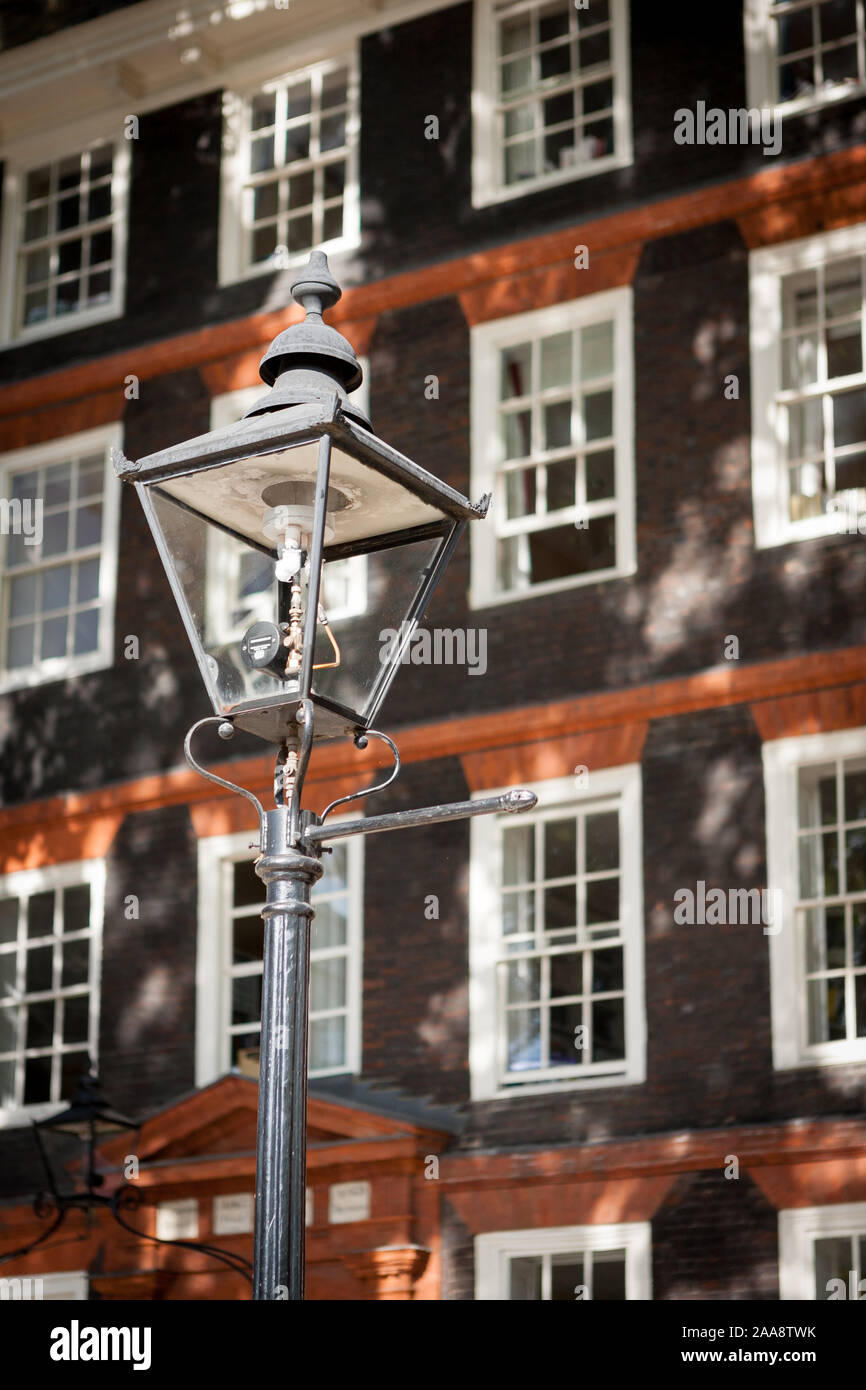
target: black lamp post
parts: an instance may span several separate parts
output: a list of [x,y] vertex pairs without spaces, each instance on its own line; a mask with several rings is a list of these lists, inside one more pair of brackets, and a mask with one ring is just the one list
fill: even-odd
[[[117,475],[136,485],[216,714],[190,728],[184,749],[191,765],[204,776],[247,797],[258,808],[261,852],[255,869],[266,885],[258,1127],[254,1298],[261,1300],[304,1298],[304,1275],[308,988],[312,886],[320,876],[323,841],[497,811],[522,811],[536,804],[531,791],[325,826],[333,807],[370,790],[335,801],[318,817],[300,806],[313,740],[350,735],[361,749],[372,736],[388,744],[395,756],[394,771],[374,791],[388,785],[399,773],[399,753],[390,738],[371,727],[465,523],[485,518],[489,496],[474,504],[373,434],[365,415],[347,398],[363,377],[351,344],[321,318],[342,294],[321,252],[314,252],[291,289],[306,319],[277,336],[262,361],[259,374],[270,389],[237,423],[133,462],[117,454]],[[216,724],[223,739],[240,727],[278,746],[274,787],[275,809],[266,811],[253,793],[207,771],[192,757],[191,737],[204,724]],[[366,606],[338,641],[327,612],[334,593],[357,580],[357,564],[366,565]],[[383,629],[401,634],[383,649]]]

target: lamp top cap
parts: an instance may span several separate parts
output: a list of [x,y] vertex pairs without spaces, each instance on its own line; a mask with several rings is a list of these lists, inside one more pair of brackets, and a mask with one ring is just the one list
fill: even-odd
[[312,370],[330,376],[346,391],[352,392],[362,382],[362,372],[352,345],[336,330],[323,322],[322,314],[342,297],[340,286],[330,272],[326,254],[315,249],[310,254],[307,264],[299,270],[291,286],[292,297],[305,311],[304,321],[292,325],[275,338],[262,360],[259,369],[262,380],[271,387],[287,371]]

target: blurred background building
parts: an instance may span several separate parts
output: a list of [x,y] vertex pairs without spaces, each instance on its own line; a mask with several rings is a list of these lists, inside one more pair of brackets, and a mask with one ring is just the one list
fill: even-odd
[[[312,1299],[825,1299],[830,1279],[866,1276],[866,630],[866,377],[862,347],[866,232],[866,33],[863,0],[754,0],[709,8],[605,1],[215,0],[10,4],[0,6],[0,500],[0,738],[0,1253],[25,1245],[47,1227],[30,1204],[42,1181],[30,1121],[57,1113],[91,1057],[112,1104],[143,1121],[97,1154],[108,1192],[125,1176],[140,1188],[139,1229],[250,1254],[262,939],[249,807],[191,774],[181,756],[185,729],[208,710],[195,664],[136,497],[115,483],[110,448],[136,458],[240,416],[261,389],[256,368],[273,335],[298,316],[287,287],[312,248],[324,248],[345,295],[329,316],[364,359],[365,395],[376,432],[471,498],[493,491],[493,510],[454,557],[425,625],[443,631],[438,664],[405,666],[380,720],[406,761],[400,781],[369,804],[380,812],[530,785],[540,802],[520,823],[488,819],[340,843],[314,896],[307,1244]],[[4,1277],[41,1276],[51,1298],[247,1298],[244,1280],[194,1251],[143,1243],[105,1217],[72,1215],[58,1236],[0,1269]],[[376,779],[379,762],[345,743],[315,750],[307,794],[313,808]],[[213,753],[260,792],[272,776],[265,745],[240,740]],[[219,594],[242,632],[256,614],[255,580],[227,571]],[[355,566],[333,619],[338,635],[366,605],[365,573]]]

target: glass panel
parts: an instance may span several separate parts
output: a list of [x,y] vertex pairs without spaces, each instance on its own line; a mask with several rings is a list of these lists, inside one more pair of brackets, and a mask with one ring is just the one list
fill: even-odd
[[19,911],[19,902],[17,898],[5,898],[0,900],[0,944],[10,943],[16,941]]
[[845,837],[846,869],[846,892],[850,893],[866,891],[866,827],[847,831]]
[[43,573],[42,582],[42,611],[48,611],[66,608],[69,604],[70,600],[72,568],[69,564],[50,568]]
[[615,877],[588,881],[585,886],[586,892],[586,920],[588,926],[604,922],[617,921],[619,917],[619,876]]
[[583,975],[584,953],[582,952],[555,954],[550,957],[550,993],[552,998],[581,996],[583,992]]
[[572,372],[572,335],[569,331],[542,339],[540,351],[541,369],[541,390],[570,385]]
[[340,237],[343,233],[343,208],[341,203],[325,209],[323,223],[323,237],[325,241]]
[[89,976],[90,943],[88,939],[81,939],[65,942],[63,949],[63,962],[61,980],[62,987],[66,987],[86,983]]
[[504,400],[529,394],[532,388],[531,357],[531,344],[525,343],[503,350],[501,358],[501,398]]
[[807,984],[809,1031],[809,1044],[845,1039],[846,1035],[845,1006],[845,984],[843,976],[826,979],[811,980]]
[[0,953],[0,1001],[7,1002],[16,995],[17,963],[17,955],[15,951]]
[[258,914],[235,918],[232,929],[233,937],[232,958],[234,964],[243,964],[263,960],[263,920]]
[[310,1024],[310,1037],[309,1068],[313,1071],[345,1067],[346,1061],[346,1018],[340,1015],[323,1019],[313,1019]]
[[811,973],[829,969],[844,968],[846,961],[845,936],[845,909],[840,906],[823,909],[811,909],[806,914],[806,937],[807,971]]
[[568,400],[545,406],[543,411],[544,433],[544,448],[548,450],[570,446],[572,435],[571,429],[572,402]]
[[622,1060],[625,1056],[624,1033],[624,1001],[620,999],[605,999],[592,1002],[592,1061],[597,1062]]
[[846,770],[844,775],[845,817],[846,821],[866,820],[866,770]]
[[42,625],[41,656],[43,660],[65,657],[67,650],[68,625],[67,617],[47,619]]
[[536,147],[535,140],[531,139],[507,145],[504,152],[505,164],[505,183],[508,185],[534,177],[536,173]]
[[803,402],[795,403],[789,407],[789,458],[795,459],[820,453],[823,449],[823,425],[821,399],[813,398]]
[[310,979],[310,1008],[313,1013],[343,1007],[346,1002],[346,976],[347,962],[344,956],[312,960]]
[[[17,1040],[18,1008],[13,1007],[0,1008],[0,1054],[16,1050]],[[3,996],[4,988],[2,973],[4,959],[0,956],[0,996]],[[0,1100],[0,1105],[4,1104]]]
[[617,810],[609,812],[586,815],[586,872],[590,873],[619,868],[619,818]]
[[841,393],[833,398],[834,416],[834,437],[836,448],[863,442],[866,437],[866,388]]
[[617,948],[592,950],[592,990],[595,994],[620,991],[624,988],[623,978],[623,949]]
[[44,1103],[51,1100],[50,1088],[51,1084],[51,1056],[46,1057],[28,1058],[25,1063],[24,1095],[23,1100],[25,1105]]
[[87,1071],[88,1063],[88,1056],[86,1051],[64,1053],[61,1058],[61,1073],[60,1098],[67,1101],[72,1099],[83,1075]]
[[16,1064],[13,1060],[6,1062],[0,1062],[0,1107],[13,1107],[15,1103],[15,1086]]
[[503,884],[508,885],[521,884],[533,881],[535,876],[535,826],[529,825],[506,826],[503,833]]
[[232,981],[232,1011],[231,1020],[234,1025],[260,1021],[261,1013],[262,975],[257,974],[235,977]]
[[800,860],[800,896],[805,899],[838,894],[839,889],[838,878],[838,846],[835,831],[822,835],[810,835],[801,837],[799,846]]
[[542,1290],[542,1259],[539,1255],[528,1257],[514,1257],[509,1260],[509,1301],[540,1301]]
[[866,974],[859,974],[854,977],[855,1007],[855,1021],[856,1037],[866,1037]]
[[90,999],[89,993],[65,999],[63,1003],[63,1043],[70,1043],[88,1042],[89,1034],[89,1021]]
[[253,860],[242,860],[234,863],[233,868],[233,905],[238,908],[254,904],[264,904],[266,893],[264,884],[255,872]]
[[531,453],[531,413],[527,411],[505,413],[502,418],[502,422],[504,433],[504,455],[506,459],[514,459],[526,457]]
[[549,932],[576,926],[577,922],[576,890],[574,884],[566,884],[544,890],[544,931]]
[[546,472],[547,500],[547,511],[552,512],[575,505],[576,495],[575,460],[567,459],[548,465]]
[[25,959],[26,963],[25,989],[29,994],[51,990],[52,984],[53,947],[49,946],[32,948],[27,951]]
[[536,1069],[541,1065],[540,1009],[535,1008],[509,1011],[506,1016],[507,1022],[507,1042],[508,1070],[512,1072]]
[[544,875],[546,879],[562,878],[576,875],[576,821],[573,816],[559,821],[549,821],[544,824],[544,850],[545,858]]
[[510,470],[504,477],[506,492],[506,512],[508,519],[534,514],[536,510],[536,468]]
[[10,587],[10,617],[15,618],[32,615],[36,609],[37,580],[35,575],[24,575],[12,581]]
[[597,1251],[593,1253],[592,1297],[593,1301],[624,1301],[626,1297],[625,1279],[626,1273],[626,1251],[621,1249],[606,1251]]
[[613,325],[611,321],[587,326],[581,330],[581,380],[588,380],[611,374],[613,370]]
[[582,1003],[570,1003],[549,1008],[550,1043],[550,1067],[579,1065],[585,1056],[575,1045],[581,1036],[576,1031],[583,1026],[584,1017]]
[[531,891],[525,892],[511,892],[503,894],[502,912],[503,922],[502,930],[504,935],[529,934],[533,933],[535,922],[535,894]]
[[849,1272],[851,1268],[851,1240],[848,1236],[819,1238],[815,1241],[814,1252],[816,1287],[816,1301],[825,1301],[833,1290],[827,1286],[832,1279],[841,1279],[845,1285],[846,1295],[849,1287]]
[[34,894],[28,900],[27,915],[27,936],[31,939],[52,935],[54,930],[54,914],[55,896],[53,890]]
[[613,395],[611,391],[583,396],[585,434],[587,441],[609,437],[613,432]]
[[62,918],[62,929],[65,934],[89,929],[90,919],[90,887],[86,884],[81,884],[63,889]]
[[553,1254],[551,1258],[551,1301],[573,1301],[582,1295],[580,1291],[585,1287],[583,1258],[579,1255],[563,1254]]
[[312,943],[313,950],[344,945],[347,939],[347,924],[348,902],[343,899],[328,903],[318,904],[314,902],[316,915],[313,920]]
[[55,1004],[53,1000],[48,1000],[30,1004],[26,1010],[26,1017],[27,1021],[25,1039],[25,1045],[28,1049],[50,1047],[53,1041]]
[[93,651],[98,648],[99,614],[98,609],[93,609],[75,615],[73,652],[78,655]]
[[536,1002],[540,996],[540,959],[535,957],[508,962],[506,969],[506,999],[508,1003]]
[[836,779],[834,766],[830,764],[818,768],[801,770],[799,777],[799,823],[802,828],[811,828],[820,825],[832,825],[836,823]]

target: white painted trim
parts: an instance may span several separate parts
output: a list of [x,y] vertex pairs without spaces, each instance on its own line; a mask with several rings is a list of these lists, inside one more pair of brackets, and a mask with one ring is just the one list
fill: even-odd
[[626,1248],[626,1301],[648,1301],[652,1299],[651,1226],[649,1222],[619,1223],[525,1229],[486,1233],[475,1237],[475,1301],[509,1301],[508,1261],[513,1257]]
[[614,73],[614,102],[613,117],[615,153],[590,164],[539,176],[512,186],[501,184],[498,173],[500,152],[496,124],[496,36],[494,0],[475,0],[473,30],[473,75],[472,108],[473,145],[472,168],[472,203],[477,208],[507,202],[556,185],[575,182],[633,164],[631,101],[629,14],[627,0],[611,0],[611,50]]
[[797,835],[797,773],[801,767],[833,760],[866,756],[866,729],[861,728],[774,740],[763,745],[768,889],[780,889],[782,910],[781,929],[768,935],[769,947],[773,1064],[776,1071],[806,1066],[866,1063],[866,1038],[808,1046],[807,1042],[803,972],[799,954],[794,910],[798,894]]
[[[121,125],[114,131],[103,123],[90,120],[42,133],[3,151],[4,165],[0,227],[0,352],[46,337],[55,337],[119,317],[123,314],[125,304],[131,153]],[[27,327],[19,326],[20,287],[18,274],[24,186],[27,173],[43,164],[52,163],[104,143],[114,143],[112,179],[112,295],[109,303]]]
[[616,444],[616,568],[568,577],[518,590],[499,590],[495,587],[497,530],[493,514],[485,525],[472,529],[470,607],[475,609],[529,599],[630,575],[636,571],[634,420],[633,293],[627,286],[484,323],[471,329],[471,495],[494,493],[492,507],[496,507],[497,433],[497,411],[499,399],[499,351],[513,344],[609,319],[614,322],[614,428]]
[[[225,906],[231,892],[230,864],[255,848],[256,831],[201,837],[198,842],[198,909],[196,963],[196,1087],[207,1086],[230,1071],[228,1036],[224,1026],[230,1003],[226,996],[229,936]],[[311,1076],[359,1074],[362,1054],[364,853],[363,836],[354,836],[346,841],[348,904],[347,933],[349,950],[347,956],[347,1065],[333,1071],[310,1072]]]
[[[270,71],[267,77],[236,84],[223,93],[223,130],[220,184],[219,286],[224,286],[274,273],[277,268],[271,261],[248,266],[245,261],[243,211],[245,128],[248,104],[268,83],[303,76],[315,69],[325,69],[345,64],[348,70],[348,92],[346,138],[347,152],[343,215],[344,235],[315,246],[330,256],[341,255],[360,246],[360,198],[359,175],[360,147],[360,61],[357,43],[347,49],[344,40],[334,44],[314,62],[296,65],[276,73]],[[286,267],[305,263],[309,256],[309,249],[287,259]],[[275,168],[276,177],[291,168],[291,163]]]
[[[644,1083],[646,1076],[646,1049],[647,1027],[645,1003],[641,769],[639,763],[590,771],[586,788],[576,788],[573,776],[537,781],[532,786],[538,797],[537,808],[522,817],[532,822],[545,817],[551,808],[587,810],[595,803],[619,797],[621,919],[623,923],[626,1057],[615,1072],[600,1072],[526,1083],[501,1083],[500,1039],[495,966],[501,941],[499,888],[502,878],[502,829],[513,821],[502,816],[475,817],[470,824],[469,964],[470,1060],[470,1085],[472,1101],[507,1098]],[[484,789],[473,793],[473,799],[501,794],[511,788]]]
[[778,1215],[779,1275],[779,1301],[816,1301],[818,1297],[813,1243],[818,1239],[835,1236],[866,1235],[866,1202],[860,1202],[781,1210]]
[[782,284],[784,277],[851,255],[866,253],[866,221],[749,253],[751,394],[752,402],[752,482],[755,541],[757,549],[839,533],[839,516],[832,513],[795,522],[789,519],[789,486],[786,461],[783,455],[785,417],[775,403],[782,386]]
[[[103,530],[100,558],[100,592],[101,602],[97,651],[79,656],[59,657],[41,662],[38,666],[7,671],[0,669],[0,694],[23,688],[29,688],[109,668],[114,662],[114,627],[117,577],[121,488],[111,460],[111,449],[122,447],[123,431],[119,422],[0,455],[0,484],[10,471],[53,463],[78,454],[105,450],[103,494]],[[0,567],[0,621],[4,622],[5,602],[2,592],[3,567]]]
[[[105,904],[106,866],[102,858],[69,862],[33,869],[17,871],[0,877],[0,897],[27,897],[38,892],[86,883],[90,886],[90,924],[91,942],[89,986],[90,990],[90,1039],[88,1050],[94,1070],[99,1067],[100,1003],[103,951],[103,932]],[[53,1115],[65,1108],[70,1097],[58,1102],[48,1102],[37,1105],[0,1108],[0,1129],[18,1127]]]
[[744,32],[746,67],[747,105],[751,108],[774,108],[780,117],[799,115],[862,96],[866,88],[866,83],[832,89],[820,96],[804,97],[782,102],[778,99],[778,90],[776,30],[770,17],[768,0],[744,0]]
[[[150,0],[149,4],[116,11],[0,54],[0,101],[7,102],[15,93],[27,91],[75,72],[97,69],[103,83],[106,79],[106,65],[121,65],[134,55],[161,43],[190,42],[197,33],[208,34],[217,18],[242,21],[250,12],[275,9],[274,0],[190,0],[183,6],[182,33],[176,0]],[[364,0],[335,0],[330,6],[316,0],[304,18],[315,23],[282,41],[290,44],[294,61],[305,62],[329,43],[336,27],[344,39],[353,39],[407,22],[453,6],[440,0],[379,0],[372,6]],[[133,101],[137,113],[167,106],[219,87],[229,65],[215,75],[208,73],[176,83],[138,99],[126,98],[125,112]],[[253,43],[239,28],[235,31],[239,56],[230,73],[246,76],[273,65],[274,33],[260,34]],[[291,9],[300,17],[303,7],[294,0]]]

